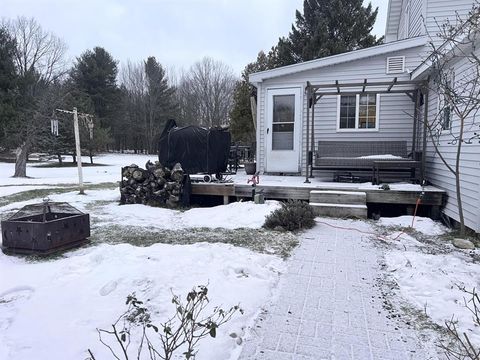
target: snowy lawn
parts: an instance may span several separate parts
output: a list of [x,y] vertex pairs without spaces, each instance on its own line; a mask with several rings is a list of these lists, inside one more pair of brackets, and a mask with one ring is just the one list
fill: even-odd
[[478,249],[472,251],[460,250],[453,247],[450,242],[451,238],[447,233],[447,229],[440,224],[426,218],[416,218],[412,231],[408,228],[412,223],[412,216],[403,216],[396,218],[384,218],[376,223],[384,229],[391,229],[389,238],[395,238],[400,234],[399,230],[408,232],[402,233],[397,240],[390,242],[385,258],[388,271],[398,285],[401,297],[440,326],[445,327],[445,322],[453,318],[456,322],[460,332],[465,332],[474,343],[480,348],[480,329],[473,324],[473,316],[464,304],[472,298],[463,289],[470,291],[474,288],[480,289],[480,253]]
[[269,201],[263,205],[243,202],[209,208],[194,208],[184,211],[136,205],[118,206],[119,190],[115,182],[119,180],[121,166],[136,163],[142,166],[148,159],[155,160],[155,156],[108,155],[96,160],[108,166],[84,167],[84,178],[87,185],[86,195],[78,195],[75,185],[77,178],[77,168],[41,168],[28,165],[27,174],[32,178],[16,179],[9,177],[13,171],[13,164],[0,163],[0,212],[2,220],[28,204],[40,202],[47,196],[51,201],[68,202],[80,210],[90,214],[92,228],[91,245],[46,258],[7,256],[0,252],[0,359],[85,359],[89,347],[98,359],[110,359],[106,349],[99,343],[96,328],[107,328],[124,312],[126,296],[133,292],[151,308],[157,324],[169,318],[174,312],[171,301],[172,293],[184,296],[193,286],[208,284],[211,307],[219,305],[225,308],[239,304],[245,312],[237,315],[218,332],[216,339],[208,339],[200,346],[198,359],[236,359],[241,349],[242,338],[246,336],[258,313],[270,301],[280,273],[284,271],[284,259],[298,243],[295,235],[288,233],[276,233],[261,229],[266,216],[280,206],[277,201]]
[[125,309],[125,297],[133,292],[151,308],[155,323],[160,323],[173,315],[172,292],[183,296],[195,285],[208,284],[212,307],[218,304],[225,308],[240,303],[245,315],[238,314],[218,332],[216,339],[209,339],[200,345],[198,359],[235,359],[241,348],[229,334],[234,333],[241,337],[245,336],[246,326],[251,325],[258,312],[272,295],[272,289],[284,267],[283,261],[276,256],[259,254],[248,250],[223,244],[198,243],[193,245],[174,245],[157,244],[147,247],[137,247],[126,244],[112,245],[103,244],[70,252],[63,257],[52,261],[30,262],[25,259],[0,255],[0,273],[2,277],[0,284],[0,359],[20,360],[29,359],[86,359],[86,349],[91,348],[98,359],[110,359],[107,350],[99,343],[96,328],[108,328]]

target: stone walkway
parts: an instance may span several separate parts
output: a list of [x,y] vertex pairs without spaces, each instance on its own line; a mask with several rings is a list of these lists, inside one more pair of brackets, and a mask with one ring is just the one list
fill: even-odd
[[[304,233],[300,245],[289,260],[288,272],[282,276],[279,285],[278,299],[265,312],[257,322],[254,332],[254,338],[246,341],[240,359],[245,360],[299,360],[316,359],[340,360],[347,359],[394,360],[413,359],[417,360],[438,359],[432,346],[419,340],[417,333],[400,321],[388,318],[390,313],[383,306],[384,300],[378,285],[378,278],[381,277],[380,261],[382,257],[382,250],[374,245],[374,242],[359,232],[332,228],[318,223],[314,228]],[[322,221],[344,227],[352,227],[352,222],[330,219]],[[356,221],[354,227],[362,227],[368,231],[368,224]]]

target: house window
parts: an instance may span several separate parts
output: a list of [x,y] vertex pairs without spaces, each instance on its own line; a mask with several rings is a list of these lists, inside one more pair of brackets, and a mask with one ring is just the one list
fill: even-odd
[[340,103],[340,129],[355,129],[356,125],[356,96],[341,96]]
[[446,77],[445,81],[444,90],[439,91],[438,102],[438,110],[439,124],[442,130],[450,130],[452,125],[452,115],[453,111],[452,107],[449,103],[449,99],[445,91],[451,92],[450,93],[454,92],[455,72],[454,74],[453,69]]
[[359,94],[357,95],[338,95],[338,109],[337,130],[341,131],[356,130],[362,130],[366,131],[371,130],[378,130],[378,121],[379,109],[378,105],[379,101],[379,94]]
[[376,128],[376,95],[372,94],[368,94],[364,95],[359,95],[359,118],[358,127],[364,129]]

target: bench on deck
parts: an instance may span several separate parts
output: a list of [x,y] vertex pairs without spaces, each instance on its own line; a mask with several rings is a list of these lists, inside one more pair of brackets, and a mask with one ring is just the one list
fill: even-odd
[[372,182],[379,182],[380,170],[387,169],[390,171],[408,171],[412,174],[412,179],[415,179],[415,170],[420,168],[421,163],[408,157],[407,146],[407,141],[319,141],[313,167],[314,170],[338,170],[361,171],[371,171],[372,175]]

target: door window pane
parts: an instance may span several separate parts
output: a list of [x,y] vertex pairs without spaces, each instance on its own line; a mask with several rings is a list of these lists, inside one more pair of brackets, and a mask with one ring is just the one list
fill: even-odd
[[294,150],[294,126],[293,122],[288,124],[273,124],[272,143],[272,150]]
[[273,95],[273,123],[284,122],[295,122],[295,115],[294,117],[295,110],[295,95]]
[[272,143],[272,150],[294,150],[294,133],[295,111],[295,95],[275,95],[273,96]]

